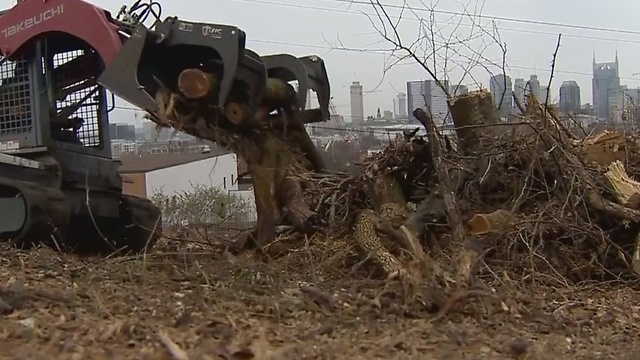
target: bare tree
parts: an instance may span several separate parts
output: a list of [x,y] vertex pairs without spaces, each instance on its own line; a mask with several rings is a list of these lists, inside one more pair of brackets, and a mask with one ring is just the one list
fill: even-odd
[[[376,32],[392,47],[386,48],[389,58],[384,68],[384,76],[390,70],[399,65],[419,64],[449,99],[453,96],[452,90],[465,83],[470,83],[482,88],[483,82],[472,73],[472,69],[483,68],[491,77],[496,69],[506,74],[506,46],[501,39],[495,21],[484,21],[480,14],[486,0],[471,0],[465,4],[460,3],[462,11],[445,19],[437,18],[440,0],[429,3],[421,1],[421,7],[412,7],[405,1],[400,5],[384,5],[378,0],[368,0],[373,11],[363,12]],[[456,86],[450,86],[451,76],[455,71],[460,73]],[[496,59],[484,55],[489,51],[495,49],[501,55]],[[351,0],[351,3],[363,4],[367,2]],[[339,48],[347,48],[340,42]],[[504,92],[510,97],[510,92]],[[411,35],[405,36],[405,32]]]

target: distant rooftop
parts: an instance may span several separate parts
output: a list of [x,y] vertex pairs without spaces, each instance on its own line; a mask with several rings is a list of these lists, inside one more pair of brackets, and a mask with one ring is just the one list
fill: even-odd
[[210,152],[202,153],[175,153],[153,154],[123,154],[119,159],[122,163],[119,169],[119,173],[144,173],[171,167],[205,159],[216,157],[227,154],[232,152],[216,147],[212,147]]
[[564,81],[561,86],[574,86],[578,87],[578,85],[576,81],[572,80],[566,80],[568,81]]

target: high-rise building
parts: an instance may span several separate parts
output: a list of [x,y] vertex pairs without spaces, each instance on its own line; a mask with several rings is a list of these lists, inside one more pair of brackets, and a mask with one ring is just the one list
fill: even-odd
[[559,107],[560,111],[567,113],[580,113],[581,107],[580,88],[576,81],[571,80],[569,81],[564,81],[561,86],[559,92]]
[[629,105],[636,107],[640,106],[640,88],[627,88],[623,90],[624,98],[624,102]]
[[522,105],[525,105],[525,94],[526,84],[524,79],[522,78],[516,78],[514,82],[514,88],[513,90],[515,94],[515,96]]
[[533,97],[539,101],[541,101],[541,94],[540,83],[538,79],[537,75],[530,75],[530,78],[526,85],[525,90],[525,95],[529,96],[533,95]]
[[596,62],[595,53],[593,59],[593,68],[592,91],[594,111],[595,115],[599,118],[606,119],[612,119],[612,113],[619,102],[620,96],[621,98],[618,56],[616,54],[614,62],[606,62],[600,63]]
[[398,117],[401,118],[406,118],[407,116],[407,98],[406,94],[402,93],[397,94],[398,104]]
[[[413,81],[407,82],[407,105],[408,109],[411,114],[410,119],[416,120],[412,114],[415,109],[421,108],[426,112],[432,115],[434,121],[437,125],[453,123],[452,122],[448,106],[447,96],[443,89],[433,80],[427,80],[423,81]],[[450,87],[448,81],[443,81],[443,86],[447,87],[447,92],[450,92]]]
[[359,125],[363,123],[365,119],[364,108],[363,91],[363,87],[360,83],[354,81],[350,87],[350,100],[351,116],[351,120],[354,124]]
[[498,110],[499,114],[503,117],[507,117],[511,112],[513,107],[512,94],[512,84],[511,79],[508,75],[500,74],[491,77],[490,82],[490,91],[495,105]]

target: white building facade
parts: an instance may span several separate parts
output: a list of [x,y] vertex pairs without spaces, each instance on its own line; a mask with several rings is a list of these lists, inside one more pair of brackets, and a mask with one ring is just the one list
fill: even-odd
[[218,187],[226,191],[238,190],[237,179],[237,159],[236,154],[230,153],[222,155],[172,166],[151,171],[145,173],[145,183],[147,196],[152,196],[155,192],[160,192],[167,196],[172,196],[197,185]]

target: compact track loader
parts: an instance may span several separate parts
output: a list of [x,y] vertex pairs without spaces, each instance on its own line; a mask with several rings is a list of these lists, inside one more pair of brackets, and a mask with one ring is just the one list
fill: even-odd
[[22,0],[10,9],[0,12],[0,175],[0,236],[21,243],[49,240],[90,249],[98,248],[108,243],[112,250],[123,248],[138,252],[153,246],[159,235],[162,221],[160,211],[149,200],[123,195],[118,161],[112,160],[107,116],[114,106],[115,95],[159,118],[159,89],[164,87],[182,93],[205,106],[214,108],[230,121],[240,123],[254,116],[264,96],[268,81],[273,78],[286,82],[298,81],[297,106],[304,110],[308,89],[315,90],[325,121],[329,118],[329,86],[324,62],[317,56],[297,57],[281,54],[262,57],[245,47],[246,33],[235,26],[187,21],[174,17],[161,18],[162,9],[159,3],[137,1],[130,7],[123,6],[115,17],[108,11],[82,0]]

